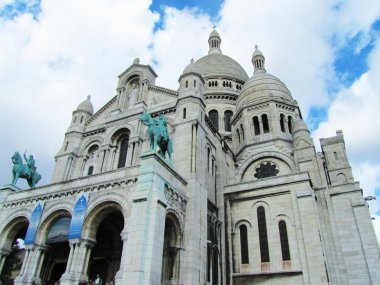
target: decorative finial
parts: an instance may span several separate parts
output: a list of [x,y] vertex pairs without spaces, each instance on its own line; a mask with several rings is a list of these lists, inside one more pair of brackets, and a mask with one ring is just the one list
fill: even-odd
[[211,27],[215,30],[216,26],[215,24]]
[[258,46],[259,45],[255,44],[255,50],[258,50]]
[[134,59],[133,64],[139,64],[140,63],[140,59],[138,57]]
[[89,100],[91,99],[91,95],[89,94],[87,97],[88,101]]
[[194,63],[194,59],[192,57],[190,63],[193,64]]

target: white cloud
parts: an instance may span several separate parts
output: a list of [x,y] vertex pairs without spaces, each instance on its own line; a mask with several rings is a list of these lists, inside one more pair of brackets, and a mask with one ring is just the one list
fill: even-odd
[[8,4],[12,3],[14,1],[12,0],[0,0],[0,9],[7,5]]
[[0,152],[1,184],[8,184],[11,179],[11,164],[10,157],[15,150],[22,152],[26,149],[36,157],[38,170],[43,176],[43,183],[49,183],[53,167],[53,158],[62,144],[64,133],[71,119],[71,113],[90,92],[95,109],[97,109],[115,95],[117,76],[127,68],[137,56],[143,58],[145,63],[151,61],[151,51],[148,47],[151,42],[154,24],[158,19],[158,15],[149,11],[150,1],[126,1],[122,0],[106,1],[77,1],[58,0],[54,1],[41,1],[42,11],[36,22],[30,14],[19,16],[12,21],[0,19],[0,92],[1,96],[0,113],[3,134],[0,139],[1,145]]
[[193,57],[195,61],[202,56],[207,54],[208,48],[208,36],[211,30],[212,23],[208,16],[195,9],[189,9],[179,10],[174,8],[166,7],[163,22],[163,28],[156,32],[153,39],[153,48],[154,56],[158,63],[155,68],[158,75],[157,84],[174,89],[178,89],[178,80],[184,69],[190,62]]

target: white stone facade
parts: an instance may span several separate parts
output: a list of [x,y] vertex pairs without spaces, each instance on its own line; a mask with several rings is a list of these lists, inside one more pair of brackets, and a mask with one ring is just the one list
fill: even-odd
[[[249,78],[243,68],[234,60],[222,54],[220,35],[214,29],[209,38],[209,54],[188,65],[180,76],[178,91],[155,86],[156,74],[150,66],[141,64],[139,58],[120,75],[115,96],[95,114],[89,96],[74,112],[62,146],[56,156],[56,162],[51,184],[25,191],[7,185],[0,191],[0,262],[1,278],[5,277],[15,239],[25,237],[36,202],[43,202],[44,206],[34,241],[25,246],[25,255],[13,284],[45,284],[59,278],[61,284],[77,284],[82,280],[94,279],[99,273],[104,281],[114,280],[115,284],[184,284],[189,285],[218,284],[380,284],[379,248],[369,213],[367,201],[363,198],[359,183],[355,182],[345,150],[343,134],[338,130],[336,137],[321,139],[322,153],[317,153],[296,101],[283,83],[265,70],[265,58],[257,48],[253,54],[254,75]],[[173,142],[173,164],[149,150],[147,129],[139,119],[143,111],[155,116],[162,114],[168,119],[168,130]],[[77,198],[85,192],[89,201],[79,238],[51,237],[57,224],[71,223]]]

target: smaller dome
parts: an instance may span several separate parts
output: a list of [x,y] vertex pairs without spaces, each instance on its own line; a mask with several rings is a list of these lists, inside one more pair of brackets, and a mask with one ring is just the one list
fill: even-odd
[[182,73],[182,75],[185,75],[190,73],[194,73],[199,75],[201,74],[199,69],[196,64],[195,64],[193,59],[192,58],[190,64],[186,67]]
[[90,113],[92,115],[94,113],[94,109],[92,104],[90,100],[91,96],[89,95],[88,95],[86,100],[79,104],[76,110],[77,111],[82,111]]
[[290,103],[294,103],[293,99],[290,92],[286,86],[281,80],[274,76],[270,74],[266,73],[258,73],[260,74],[255,74],[244,84],[237,102],[237,107],[238,109],[251,103],[258,100],[259,101],[269,99],[281,99],[286,101]]
[[264,57],[262,52],[259,50],[258,49],[258,45],[255,45],[255,50],[252,56],[253,59],[258,56],[260,56]]
[[209,39],[213,37],[218,37],[220,40],[221,38],[219,34],[215,29],[215,27],[211,33],[210,32]]

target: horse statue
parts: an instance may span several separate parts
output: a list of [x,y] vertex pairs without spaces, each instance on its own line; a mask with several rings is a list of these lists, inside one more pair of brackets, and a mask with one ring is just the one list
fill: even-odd
[[148,137],[150,144],[150,151],[156,151],[158,145],[159,149],[158,152],[164,159],[166,156],[166,152],[168,155],[168,159],[169,163],[172,163],[172,141],[169,135],[167,128],[167,122],[166,118],[161,114],[158,119],[151,117],[146,111],[140,116],[140,120],[144,125],[148,126]]
[[12,161],[14,165],[12,169],[13,178],[12,179],[12,185],[15,186],[18,179],[21,178],[26,179],[28,184],[30,188],[34,188],[35,186],[41,178],[41,175],[36,171],[36,167],[34,165],[35,162],[32,155],[29,156],[29,158],[26,158],[25,153],[24,155],[25,161],[26,159],[26,164],[23,164],[22,156],[18,153],[20,152],[15,152],[12,157]]

